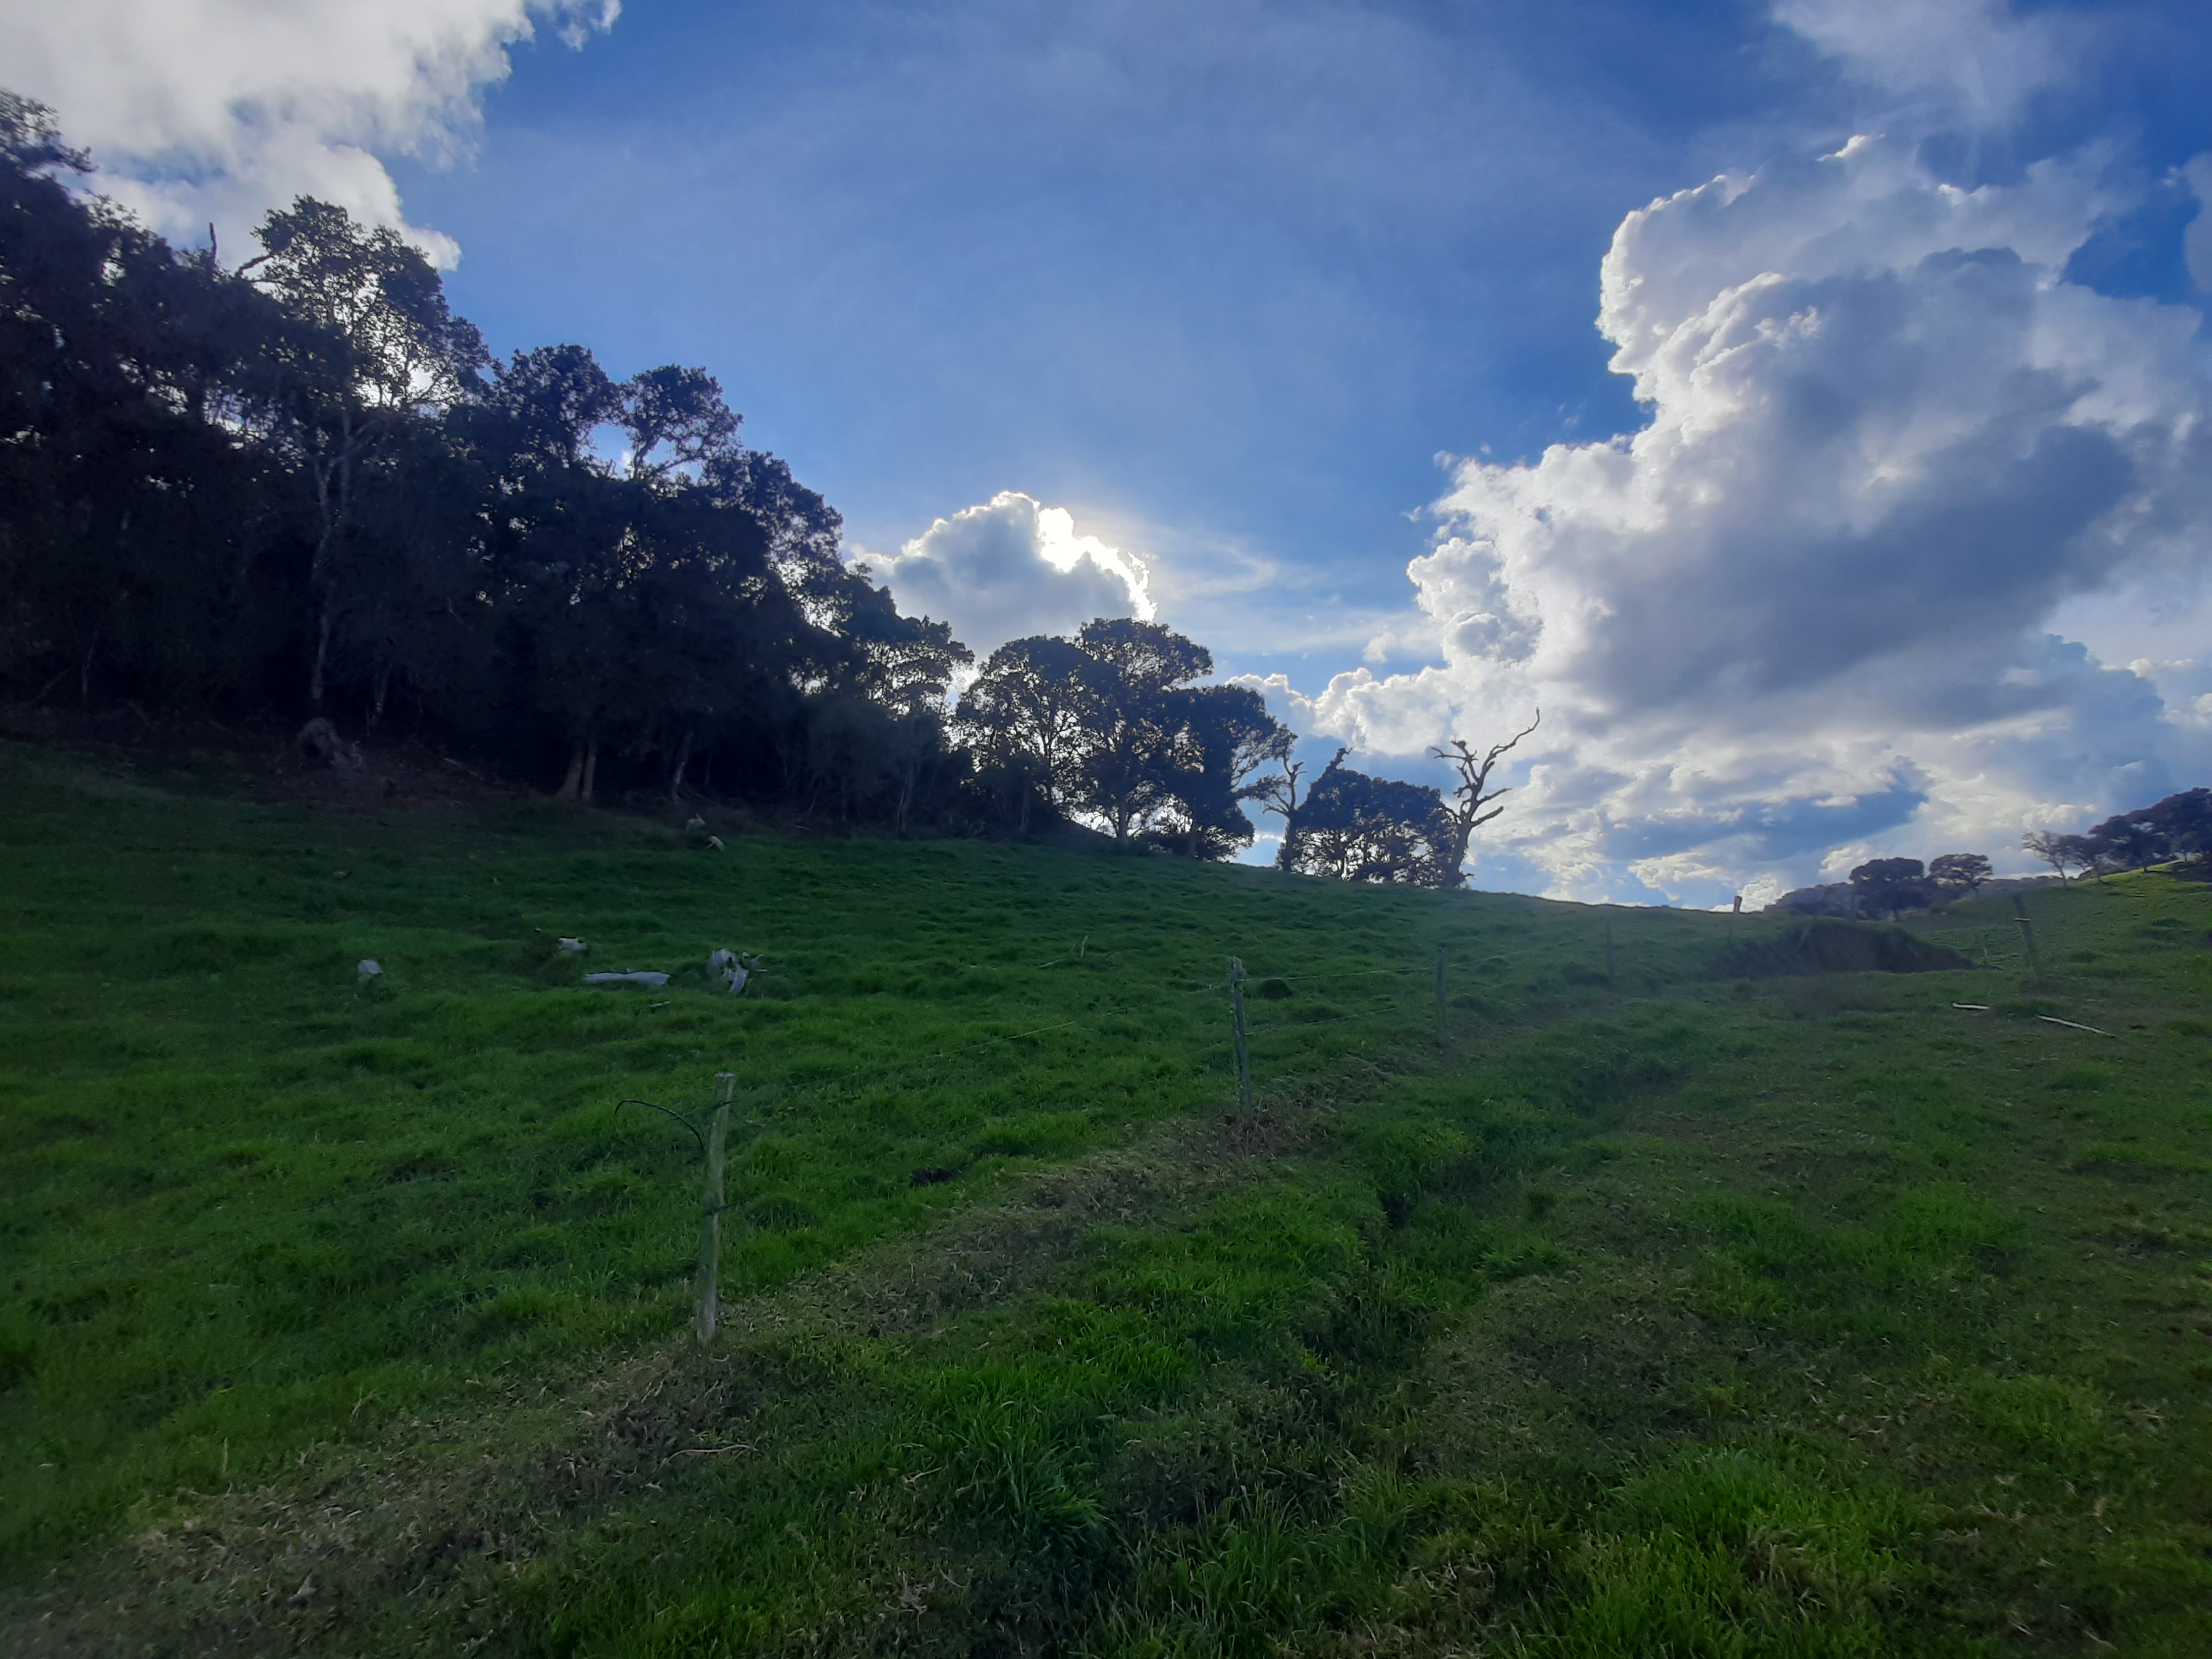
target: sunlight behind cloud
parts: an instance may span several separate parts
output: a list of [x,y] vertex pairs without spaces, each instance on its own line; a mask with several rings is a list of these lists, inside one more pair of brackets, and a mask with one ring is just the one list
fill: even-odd
[[1068,634],[1097,616],[1132,616],[1150,621],[1156,616],[1145,566],[1132,555],[1091,535],[1077,533],[1072,512],[1045,505],[1018,491],[1001,491],[990,501],[938,520],[894,556],[869,557],[872,572],[889,586],[904,611],[951,622],[956,635],[984,657],[1007,640],[1040,634]]

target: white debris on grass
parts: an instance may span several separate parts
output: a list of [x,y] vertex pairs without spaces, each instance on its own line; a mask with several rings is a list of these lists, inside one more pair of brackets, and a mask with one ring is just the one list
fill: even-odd
[[708,843],[718,851],[726,851],[723,842],[719,836],[710,835],[708,838]]
[[381,976],[384,971],[380,963],[373,958],[362,958],[357,964],[357,974],[360,980],[365,983]]
[[562,936],[556,939],[557,950],[565,953],[581,953],[588,949],[586,942],[580,938]]
[[720,977],[729,985],[732,995],[742,993],[751,974],[759,970],[760,960],[757,955],[718,949],[709,956],[708,963],[710,972]]

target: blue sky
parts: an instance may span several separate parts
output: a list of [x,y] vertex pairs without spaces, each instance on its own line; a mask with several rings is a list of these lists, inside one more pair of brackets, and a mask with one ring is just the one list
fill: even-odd
[[[1281,561],[1300,588],[1375,607],[1402,603],[1402,566],[1425,538],[1404,516],[1438,493],[1435,452],[1485,443],[1516,452],[1635,413],[1593,330],[1596,258],[1620,213],[1685,174],[1715,104],[1742,101],[1711,60],[1762,48],[1729,8],[1704,25],[1717,52],[1669,38],[1662,57],[1707,85],[1624,73],[1620,50],[1593,55],[1546,8],[1521,8],[1500,32],[1387,13],[963,8],[938,13],[799,7],[632,7],[582,53],[541,46],[493,94],[473,166],[400,173],[409,210],[463,243],[454,294],[496,340],[519,344],[581,331],[611,362],[644,363],[689,354],[720,372],[756,434],[833,495],[862,545],[889,550],[945,514],[1017,489],[1132,538]],[[1272,638],[1230,645],[1240,663],[1296,659]]]
[[846,514],[850,541],[910,604],[936,599],[968,630],[1060,625],[1093,602],[1148,605],[1260,684],[1322,755],[1346,742],[1378,771],[1422,776],[1425,746],[1548,708],[1522,799],[1477,867],[1483,884],[1702,904],[1794,884],[1872,852],[2006,851],[2029,824],[2065,824],[2203,780],[2212,678],[2201,659],[2206,508],[2190,485],[2212,238],[2190,259],[2200,191],[2212,191],[2212,24],[2199,4],[2010,5],[1997,0],[1778,0],[1778,3],[711,5],[632,0],[619,13],[509,0],[398,0],[370,27],[334,0],[295,7],[296,38],[276,42],[241,0],[231,40],[167,41],[155,0],[100,0],[108,26],[75,37],[25,0],[3,0],[0,47],[109,167],[118,195],[177,228],[216,216],[231,247],[266,202],[311,187],[438,238],[453,298],[499,350],[578,339],[619,373],[675,360],[717,373],[756,443],[779,452]]

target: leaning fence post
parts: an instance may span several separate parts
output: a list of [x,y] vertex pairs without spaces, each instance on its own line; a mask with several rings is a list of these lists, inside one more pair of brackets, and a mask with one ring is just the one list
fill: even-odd
[[1240,957],[1230,957],[1228,977],[1231,1005],[1233,1040],[1242,1110],[1249,1114],[1253,1105],[1249,1048],[1249,1036],[1243,994],[1246,972]]
[[721,1213],[725,1206],[724,1167],[728,1122],[736,1077],[732,1072],[715,1075],[720,1095],[708,1139],[706,1178],[702,1200],[702,1234],[700,1273],[701,1291],[695,1328],[702,1343],[713,1338],[717,1324]]
[[2032,921],[2027,915],[2023,896],[2015,893],[2013,896],[2013,904],[2017,922],[2021,933],[2023,949],[2028,975],[2031,979],[2040,978],[2034,945]]
[[1447,978],[1446,951],[1439,947],[1436,961],[1437,1036],[1440,1046],[1448,1045],[1447,1020]]

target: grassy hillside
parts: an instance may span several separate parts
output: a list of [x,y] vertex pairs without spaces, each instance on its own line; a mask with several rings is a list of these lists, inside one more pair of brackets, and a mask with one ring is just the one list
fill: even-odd
[[[1498,897],[1352,890],[1254,871],[974,844],[695,836],[536,808],[321,816],[100,761],[0,751],[0,1636],[10,1651],[678,1654],[798,1652],[1820,1654],[2212,1651],[2212,968],[2206,888],[2158,874],[2032,897],[2045,975],[2023,985],[2008,906],[1930,925],[1978,965],[1941,973],[1729,977],[1789,925]],[[703,1349],[688,1330],[702,1164],[690,1131],[631,1098],[700,1116],[718,1070],[736,1073],[722,1334]],[[1249,967],[1256,1109],[1237,1109],[1223,972],[1232,953]],[[761,951],[769,971],[733,1000],[703,973],[716,945]],[[673,970],[665,992],[584,988],[588,968]],[[1435,1038],[1437,952],[1448,959],[1449,1042]]]

